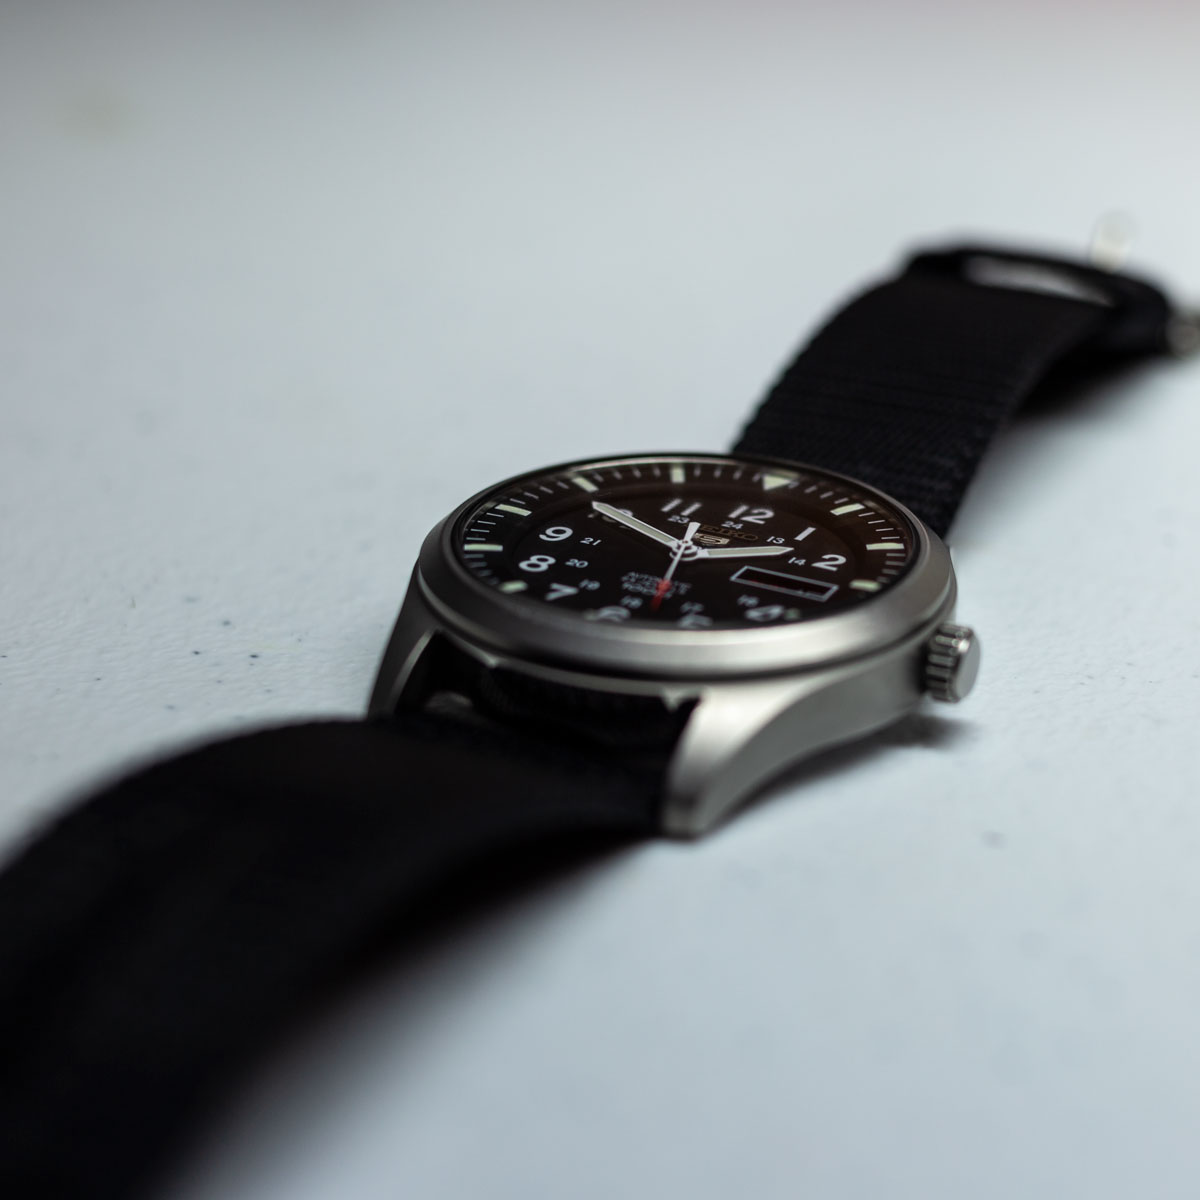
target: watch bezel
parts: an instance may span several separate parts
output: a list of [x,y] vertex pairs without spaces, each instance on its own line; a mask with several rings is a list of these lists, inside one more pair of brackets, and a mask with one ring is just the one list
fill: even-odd
[[[431,609],[451,630],[484,650],[531,661],[623,676],[682,679],[732,678],[824,666],[883,649],[944,613],[954,598],[954,573],[945,544],[903,505],[877,488],[844,474],[792,460],[753,455],[670,451],[589,458],[531,470],[487,486],[463,502],[431,531],[421,548],[416,579]],[[914,549],[912,563],[900,581],[853,609],[819,618],[766,627],[687,630],[671,626],[634,626],[585,621],[576,613],[553,610],[497,591],[471,574],[457,557],[452,537],[462,517],[490,496],[548,474],[695,461],[741,462],[805,471],[850,484],[896,510],[913,527]]]

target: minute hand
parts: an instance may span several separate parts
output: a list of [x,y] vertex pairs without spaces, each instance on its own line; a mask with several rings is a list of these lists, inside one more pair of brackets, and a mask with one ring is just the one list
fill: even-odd
[[724,548],[703,548],[699,557],[710,558],[759,557],[774,556],[791,553],[794,548],[787,546],[771,546],[741,547],[735,546]]
[[635,531],[639,532],[663,545],[674,549],[678,543],[678,539],[641,520],[610,505],[602,502],[592,501],[592,509],[622,524]]

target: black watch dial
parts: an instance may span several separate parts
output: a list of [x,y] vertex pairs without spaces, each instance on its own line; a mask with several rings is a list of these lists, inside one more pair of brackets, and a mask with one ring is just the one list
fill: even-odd
[[720,456],[649,456],[640,458],[580,464],[510,480],[465,514],[451,535],[458,559],[473,578],[519,602],[577,613],[582,620],[675,626],[683,629],[754,627],[814,619],[869,602],[902,577],[914,559],[915,535],[909,521],[881,496],[838,477],[805,468]]

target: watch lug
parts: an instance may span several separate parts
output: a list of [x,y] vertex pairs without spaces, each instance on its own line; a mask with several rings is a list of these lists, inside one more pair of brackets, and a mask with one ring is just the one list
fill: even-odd
[[431,652],[441,627],[439,622],[429,608],[417,583],[417,571],[415,569],[376,675],[368,705],[367,717],[389,716],[401,705],[407,696],[425,692],[430,665],[434,657]]
[[668,760],[661,820],[664,834],[695,838],[717,825],[766,784],[814,753],[861,737],[903,718],[921,702],[931,636],[953,614],[953,596],[928,620],[889,647],[831,666],[799,672],[702,683],[686,680],[644,679],[580,672],[492,651],[445,628],[415,580],[408,590],[382,660],[368,708],[369,717],[389,716],[403,706],[418,705],[436,691],[446,653],[467,655],[488,668],[502,667],[578,688],[657,697],[669,708],[695,704]]
[[663,817],[664,832],[677,837],[697,837],[721,822],[754,793],[789,768],[814,753],[863,736],[897,721],[918,706],[923,692],[921,674],[931,627],[926,626],[895,646],[871,656],[802,675],[717,684],[704,689],[679,740],[668,771]]

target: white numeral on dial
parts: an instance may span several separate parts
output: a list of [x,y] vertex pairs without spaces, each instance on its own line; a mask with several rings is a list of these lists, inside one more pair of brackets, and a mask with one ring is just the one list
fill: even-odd
[[744,522],[762,524],[774,517],[774,510],[763,507],[750,508],[745,505],[740,505],[730,512],[727,519],[732,520],[740,519]]
[[628,620],[631,614],[629,609],[622,606],[617,605],[603,607],[599,609],[585,611],[583,615],[585,619],[597,621],[613,621],[617,622]]
[[549,602],[561,599],[578,593],[579,589],[562,583],[553,582],[550,584],[545,598]]
[[542,540],[551,541],[560,541],[569,538],[573,535],[573,531],[570,527],[560,526],[557,526],[548,528],[539,535]]
[[[682,502],[680,498],[676,497],[666,503],[660,510],[661,512],[668,513],[676,509]],[[695,512],[700,506],[700,502],[693,502],[685,508],[679,511],[681,516],[689,516]]]
[[834,554],[826,554],[821,556],[820,561],[815,561],[810,564],[810,568],[832,571],[836,571],[838,567],[845,564],[847,560],[845,556]]
[[759,622],[767,622],[781,619],[785,614],[785,608],[781,605],[772,605],[749,608],[744,615],[749,619]]
[[547,555],[534,555],[518,564],[520,569],[529,572],[544,572],[557,561],[554,557]]

